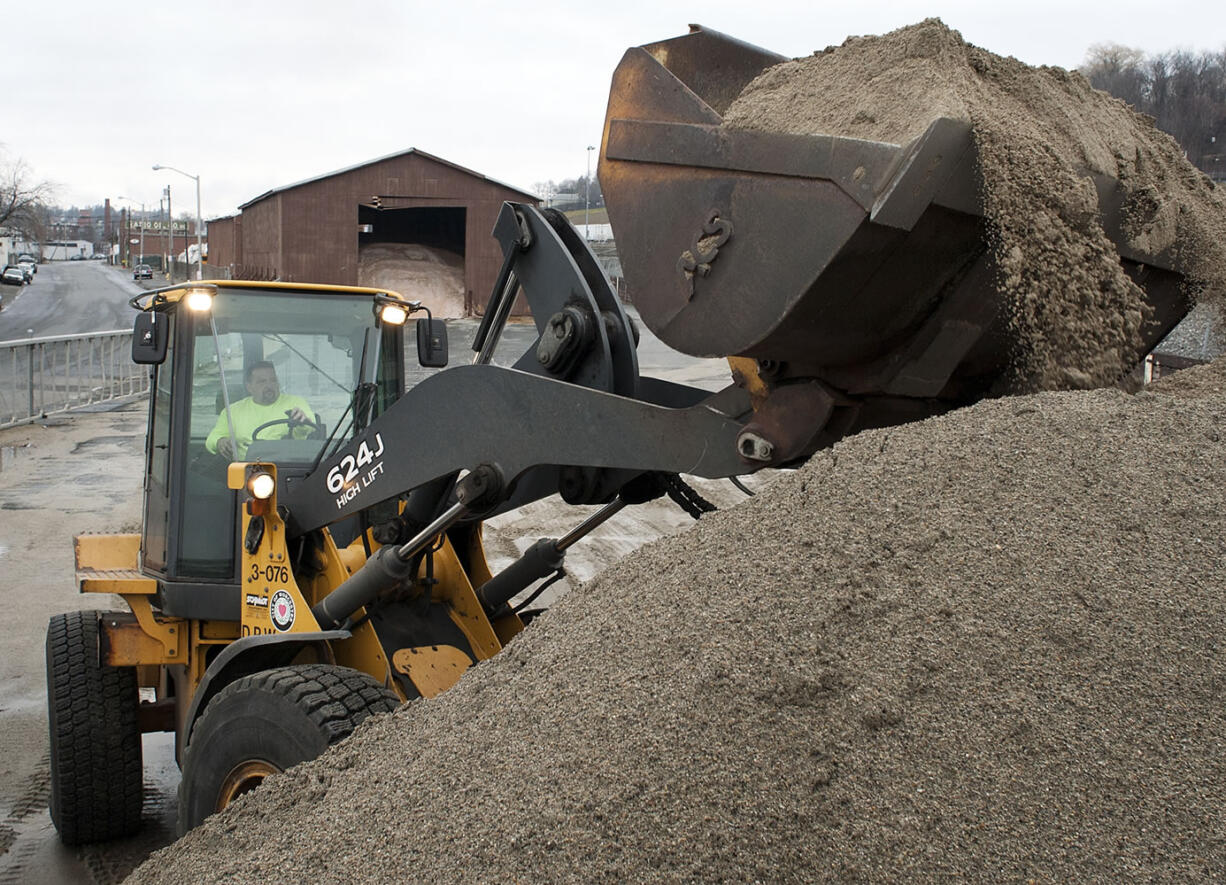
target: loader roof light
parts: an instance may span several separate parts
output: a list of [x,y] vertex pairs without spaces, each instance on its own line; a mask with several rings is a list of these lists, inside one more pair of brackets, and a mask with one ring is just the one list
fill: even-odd
[[275,480],[271,474],[262,471],[252,473],[247,480],[247,490],[254,499],[261,500],[266,500],[271,497],[275,490]]
[[183,298],[189,310],[196,313],[206,313],[211,310],[213,299],[217,291],[215,287],[203,286],[189,288]]
[[406,321],[408,317],[408,310],[404,307],[396,304],[384,303],[378,309],[378,315],[381,322],[390,325],[403,325]]
[[413,312],[422,309],[421,301],[405,301],[379,291],[374,297],[374,312],[376,317],[381,323],[389,325],[402,326]]

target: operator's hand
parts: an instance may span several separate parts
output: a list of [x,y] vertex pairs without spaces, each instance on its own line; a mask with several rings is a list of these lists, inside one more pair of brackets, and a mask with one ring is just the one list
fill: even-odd
[[221,437],[217,443],[217,450],[218,454],[227,460],[234,460],[234,453],[232,444],[229,437]]
[[306,413],[300,408],[286,409],[286,414],[291,424],[308,422],[311,420]]

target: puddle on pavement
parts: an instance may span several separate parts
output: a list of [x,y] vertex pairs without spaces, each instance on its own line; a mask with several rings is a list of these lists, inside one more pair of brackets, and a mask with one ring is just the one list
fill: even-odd
[[19,446],[0,446],[0,472],[13,467],[19,458],[29,454],[33,447],[29,443]]
[[176,793],[180,775],[173,756],[173,734],[157,733],[143,736],[145,794],[142,815],[142,831],[129,839],[72,847],[64,846],[59,839],[47,809],[49,790],[49,770],[46,757],[27,788],[27,793],[0,824],[0,885],[16,885],[33,882],[60,885],[87,883],[110,885],[121,882],[153,852],[174,840],[177,817]]
[[124,436],[113,435],[96,437],[77,443],[69,454],[77,455],[98,447],[111,446],[117,446],[129,451],[135,445],[138,452],[143,439],[134,435]]
[[54,829],[48,813],[44,810],[13,825],[4,825],[13,833],[12,844],[8,851],[0,857],[0,883],[6,885],[36,881],[55,882],[83,881],[82,870],[73,850],[60,844],[58,838],[54,838]]

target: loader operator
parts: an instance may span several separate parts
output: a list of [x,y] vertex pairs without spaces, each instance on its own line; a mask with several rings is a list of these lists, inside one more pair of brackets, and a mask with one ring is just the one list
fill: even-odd
[[281,393],[275,368],[271,362],[259,361],[250,365],[245,372],[245,383],[249,396],[230,405],[229,412],[238,449],[235,453],[231,440],[226,411],[222,411],[205,441],[207,451],[231,460],[243,457],[252,440],[253,432],[262,425],[276,421],[286,422],[261,431],[261,439],[279,439],[291,434],[296,438],[306,438],[314,428],[309,404],[300,396]]

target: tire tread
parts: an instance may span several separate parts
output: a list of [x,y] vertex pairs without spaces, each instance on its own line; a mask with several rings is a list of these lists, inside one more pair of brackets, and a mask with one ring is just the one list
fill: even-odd
[[121,838],[139,831],[143,801],[143,769],[135,668],[104,667],[97,662],[98,629],[97,612],[79,611],[51,617],[46,640],[49,734],[51,746],[51,815],[64,843],[72,845]]

